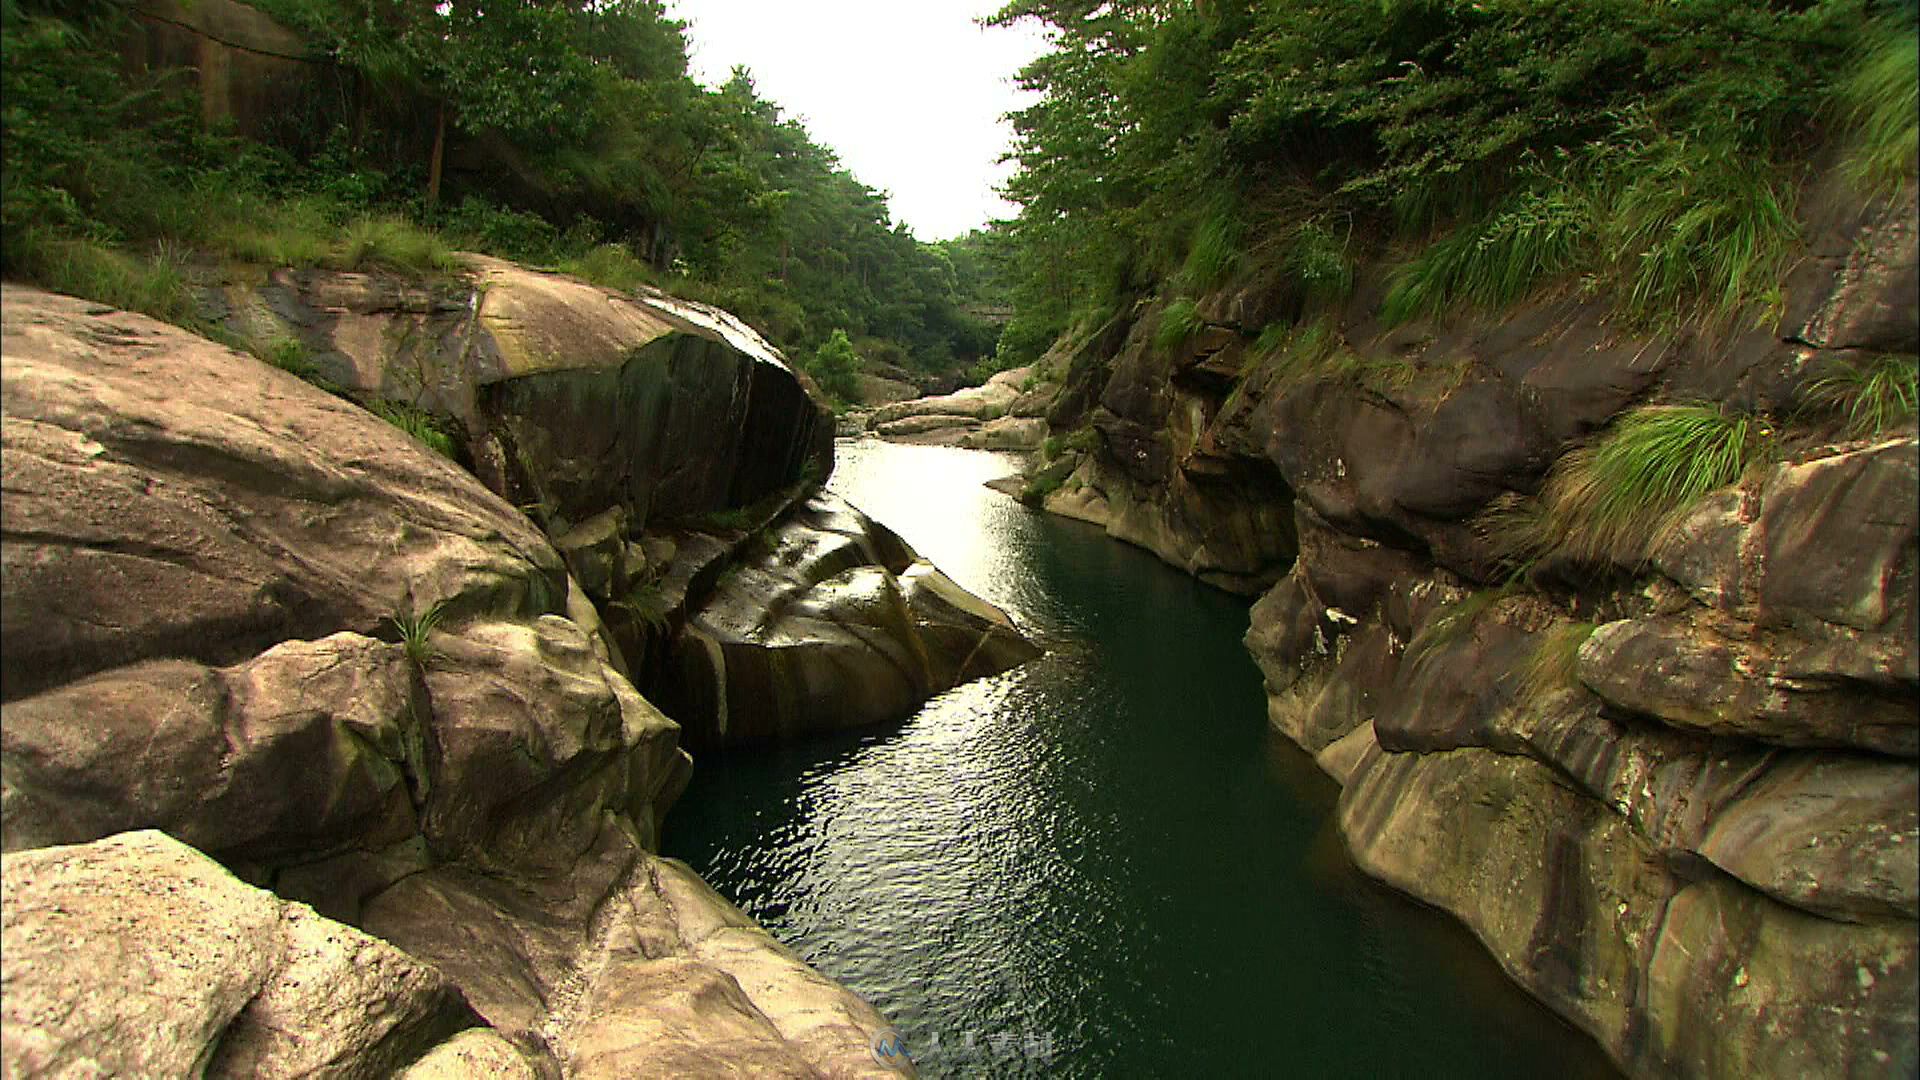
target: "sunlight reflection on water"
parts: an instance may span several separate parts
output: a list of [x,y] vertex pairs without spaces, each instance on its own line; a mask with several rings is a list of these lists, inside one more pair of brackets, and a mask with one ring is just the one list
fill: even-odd
[[1247,602],[1208,589],[1086,526],[1035,514],[981,484],[1013,470],[1010,458],[973,451],[842,442],[832,488],[900,535],[959,583],[1001,606],[1050,647],[1042,659],[941,695],[895,731],[833,736],[771,751],[702,756],[690,790],[668,818],[666,845],[811,962],[872,1000],[904,1035],[926,1075],[1065,1076],[1163,1075],[1460,1076],[1609,1075],[1592,1046],[1510,987],[1456,926],[1358,878],[1328,823],[1335,787],[1267,725],[1259,674],[1241,645]]

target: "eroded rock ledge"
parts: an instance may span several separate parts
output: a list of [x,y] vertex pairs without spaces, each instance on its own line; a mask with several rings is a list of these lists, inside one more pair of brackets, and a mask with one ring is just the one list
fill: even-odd
[[1789,277],[1779,324],[1638,338],[1620,331],[1603,302],[1553,295],[1510,312],[1384,327],[1374,320],[1385,277],[1370,266],[1337,324],[1354,369],[1344,374],[1279,375],[1253,355],[1252,337],[1285,300],[1254,289],[1200,299],[1201,330],[1171,348],[1154,341],[1160,302],[1150,300],[1056,349],[1069,374],[1048,416],[1054,437],[1079,447],[1042,464],[1027,492],[1054,512],[1091,519],[1207,580],[1257,593],[1246,643],[1264,674],[1271,720],[1344,786],[1335,813],[1350,852],[1367,873],[1463,919],[1516,981],[1592,1035],[1628,1073],[1653,1076],[1912,1075],[1920,1065],[1920,585],[1920,439],[1907,432],[1851,440],[1803,427],[1769,464],[1694,507],[1638,565],[1585,565],[1549,556],[1511,585],[1492,512],[1537,493],[1548,467],[1624,411],[1645,403],[1707,400],[1805,423],[1811,385],[1840,364],[1883,353],[1920,363],[1917,225],[1912,198],[1865,204],[1829,176],[1801,201],[1808,252]]
[[[906,684],[907,698],[1028,655],[1005,617],[951,588],[896,539],[844,506],[810,496],[831,450],[825,412],[771,351],[720,313],[616,294],[482,260],[467,309],[368,300],[415,286],[334,276],[281,277],[250,294],[324,354],[347,388],[389,399],[409,371],[415,401],[458,423],[466,453],[496,488],[367,411],[247,356],[139,316],[11,285],[0,299],[4,389],[4,715],[0,719],[0,832],[5,864],[5,1070],[23,1077],[97,1068],[126,1074],[626,1076],[727,1072],[791,1076],[897,1075],[869,1052],[885,1021],[855,995],[814,973],[681,865],[653,854],[661,819],[689,776],[681,727],[634,689],[635,676],[667,686],[682,628],[722,608],[752,627],[741,644],[805,644],[858,673],[912,651],[938,676]],[[770,736],[841,724],[852,689],[771,712]],[[848,574],[897,589],[910,615],[840,601]],[[904,700],[896,685],[870,720],[890,719]],[[675,458],[680,442],[711,457]]]

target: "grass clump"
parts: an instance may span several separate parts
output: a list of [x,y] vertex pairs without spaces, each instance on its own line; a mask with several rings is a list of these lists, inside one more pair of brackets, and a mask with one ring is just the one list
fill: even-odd
[[323,265],[332,255],[336,226],[331,206],[323,200],[314,198],[289,198],[271,206],[257,205],[236,206],[234,216],[225,222],[217,224],[210,234],[214,246],[235,258],[276,267],[303,268]]
[[89,239],[50,239],[37,234],[24,239],[9,261],[19,264],[36,281],[52,290],[182,325],[197,326],[193,296],[179,260],[165,247],[144,258]]
[[1241,227],[1238,214],[1231,209],[1222,209],[1208,215],[1194,227],[1184,262],[1179,272],[1179,279],[1193,289],[1202,291],[1222,285],[1231,277],[1238,263],[1241,240]]
[[458,461],[454,439],[431,412],[399,402],[382,401],[376,404],[375,413],[417,441],[450,460]]
[[1593,633],[1597,626],[1589,622],[1558,623],[1538,636],[1534,648],[1514,673],[1517,698],[1524,703],[1538,701],[1550,693],[1577,685],[1577,667],[1579,650]]
[[642,286],[655,284],[656,274],[624,245],[616,243],[604,243],[592,247],[579,256],[562,260],[558,266],[559,270],[601,286],[624,292],[633,292]]
[[1646,321],[1682,318],[1697,307],[1724,319],[1757,302],[1778,307],[1780,276],[1799,239],[1794,216],[1794,186],[1730,141],[1661,137],[1626,156],[1608,187],[1599,238],[1604,249],[1614,253],[1609,272],[1624,295],[1622,305],[1629,314]]
[[1347,240],[1337,236],[1323,222],[1312,220],[1302,225],[1294,232],[1285,254],[1283,268],[1298,287],[1306,310],[1317,310],[1344,300],[1352,290],[1355,263],[1349,253]]
[[1383,304],[1382,316],[1388,323],[1400,323],[1419,315],[1438,314],[1461,303],[1490,309],[1522,300],[1543,285],[1579,267],[1594,226],[1592,202],[1581,192],[1564,188],[1525,191],[1509,200],[1498,212],[1475,224],[1460,228],[1428,247],[1396,274]]
[[397,216],[373,215],[358,217],[345,225],[328,261],[336,268],[350,270],[377,268],[417,272],[451,272],[459,268],[452,251],[437,233],[412,224]]
[[1473,625],[1486,611],[1510,593],[1505,587],[1477,590],[1456,600],[1437,611],[1423,623],[1405,649],[1402,659],[1409,671],[1416,672],[1439,650],[1461,640],[1470,633]]
[[1706,494],[1736,481],[1757,455],[1768,428],[1760,419],[1702,403],[1643,406],[1624,415],[1599,439],[1564,456],[1551,470],[1536,505],[1499,523],[1508,552],[1527,560],[1555,551],[1584,563],[1643,564],[1655,543],[1676,518]]
[[1299,325],[1276,324],[1265,327],[1255,342],[1255,367],[1246,377],[1261,372],[1270,372],[1274,381],[1294,382],[1317,378],[1339,379],[1357,374],[1363,366],[1361,358],[1347,347],[1334,321],[1329,318],[1321,318]]
[[1912,428],[1916,411],[1920,409],[1920,359],[1910,355],[1882,354],[1862,360],[1841,362],[1833,372],[1810,383],[1806,394],[1807,410],[1839,416],[1847,438],[1869,438],[1900,428]]
[[672,609],[661,584],[656,578],[635,583],[623,598],[613,601],[611,606],[623,612],[655,634],[663,633],[669,626]]
[[408,610],[389,616],[389,621],[400,635],[401,643],[409,659],[417,666],[424,668],[439,653],[430,644],[430,636],[446,615],[447,601],[443,600],[435,603],[424,612],[415,614],[410,597]]
[[1836,88],[1837,101],[1851,138],[1845,170],[1857,187],[1867,191],[1890,191],[1913,179],[1920,168],[1920,29],[1890,19],[1880,24],[1870,36],[1857,69]]
[[1155,344],[1162,349],[1176,349],[1196,335],[1204,324],[1195,301],[1185,298],[1178,298],[1168,303],[1161,315],[1155,335]]

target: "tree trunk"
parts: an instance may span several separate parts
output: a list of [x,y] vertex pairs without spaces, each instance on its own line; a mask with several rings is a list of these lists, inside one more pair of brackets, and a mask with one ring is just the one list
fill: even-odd
[[442,101],[438,107],[436,117],[436,130],[430,160],[426,205],[429,213],[436,209],[441,185],[446,127],[446,105]]

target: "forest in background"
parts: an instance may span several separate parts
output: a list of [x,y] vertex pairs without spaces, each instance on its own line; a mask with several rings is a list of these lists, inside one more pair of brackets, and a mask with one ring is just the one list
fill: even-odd
[[1280,294],[1279,316],[1257,332],[1263,356],[1325,353],[1332,315],[1349,303],[1362,264],[1389,266],[1389,286],[1373,313],[1389,324],[1423,314],[1507,305],[1554,287],[1611,296],[1626,319],[1646,327],[1694,319],[1763,318],[1779,304],[1779,279],[1796,254],[1795,198],[1813,170],[1838,161],[1863,194],[1911,193],[1916,159],[1916,5],[1855,0],[1309,0],[1282,4],[1231,0],[1011,0],[992,21],[1041,23],[1056,46],[1020,74],[1042,100],[1016,116],[1018,172],[1009,195],[1023,210],[1010,229],[1017,314],[1001,340],[1002,363],[1025,362],[1075,327],[1090,328],[1147,294],[1171,299],[1160,329],[1170,342],[1199,327],[1194,300],[1243,288]]
[[[645,283],[733,310],[848,399],[847,345],[865,362],[930,377],[990,369],[998,328],[967,311],[1003,305],[999,247],[985,232],[929,245],[892,220],[883,194],[865,186],[739,72],[711,91],[689,77],[685,30],[657,0],[578,3],[531,0],[464,0],[437,6],[399,0],[261,0],[257,5],[332,57],[335,83],[252,139],[206,128],[181,72],[130,72],[120,50],[135,22],[126,5],[107,0],[4,0],[4,273],[178,322],[194,322],[190,263],[209,257],[251,264],[444,272],[454,249],[477,250],[627,288]],[[456,169],[448,146],[458,142],[493,167]]]
[[[1863,193],[1911,192],[1916,158],[1916,12],[1912,0],[1302,0],[1013,0],[989,22],[1039,21],[1054,45],[1019,76],[1039,102],[1014,116],[1017,220],[946,243],[924,244],[891,220],[882,194],[864,186],[740,73],[715,90],[689,78],[685,32],[657,0],[466,0],[431,7],[411,0],[258,0],[333,58],[339,84],[253,141],[205,129],[178,73],[129,73],[118,49],[133,18],[112,0],[0,0],[4,10],[4,273],[179,321],[193,319],[186,262],[195,254],[267,265],[445,269],[451,248],[476,249],[623,288],[645,283],[732,309],[850,400],[857,369],[984,375],[1034,360],[1064,334],[1095,325],[1145,295],[1170,299],[1159,330],[1170,343],[1198,329],[1200,299],[1243,288],[1279,295],[1278,317],[1258,328],[1260,355],[1309,365],[1326,360],[1363,264],[1390,268],[1375,314],[1389,323],[1452,309],[1499,307],[1554,288],[1608,295],[1639,325],[1767,317],[1797,246],[1795,202],[1808,175],[1838,161]],[[458,142],[493,168],[453,168],[446,146]],[[969,312],[1013,309],[1004,331]]]

